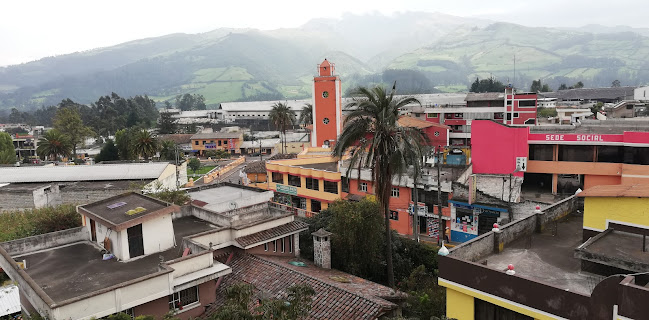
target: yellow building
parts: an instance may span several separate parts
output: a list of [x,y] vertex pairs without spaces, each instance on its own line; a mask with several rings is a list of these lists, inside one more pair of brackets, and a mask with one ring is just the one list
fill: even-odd
[[210,133],[200,133],[194,134],[191,138],[191,148],[200,155],[204,155],[205,151],[214,150],[212,151],[220,150],[224,150],[232,154],[237,154],[241,152],[240,147],[243,141],[243,132],[212,132]]
[[330,203],[340,198],[342,193],[341,184],[341,175],[338,169],[338,162],[330,156],[309,157],[306,152],[293,159],[270,161],[266,162],[267,178],[267,189],[275,191],[275,201],[293,207],[313,212],[318,212],[327,208]]
[[649,231],[649,184],[639,184],[637,185],[602,185],[589,188],[585,191],[581,192],[578,196],[584,198],[584,216],[583,221],[584,237],[584,241],[610,228],[617,230],[636,229],[644,229]]

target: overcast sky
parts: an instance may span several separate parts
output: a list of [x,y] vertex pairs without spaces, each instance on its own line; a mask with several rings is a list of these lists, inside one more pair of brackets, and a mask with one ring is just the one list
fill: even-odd
[[106,1],[84,0],[8,0],[1,3],[2,16],[0,20],[0,66],[25,62],[45,57],[112,45],[131,40],[180,32],[187,33],[200,33],[223,27],[271,29],[297,27],[314,18],[339,18],[343,13],[366,14],[391,14],[395,12],[415,11],[438,12],[467,17],[479,17],[531,26],[576,27],[588,24],[616,25],[649,28],[649,19],[645,16],[649,10],[649,0],[618,0],[613,2],[602,0],[549,0],[539,1],[483,0],[454,0],[450,1],[432,0],[331,0],[323,2],[304,0],[218,0],[206,1],[184,0],[118,0]]

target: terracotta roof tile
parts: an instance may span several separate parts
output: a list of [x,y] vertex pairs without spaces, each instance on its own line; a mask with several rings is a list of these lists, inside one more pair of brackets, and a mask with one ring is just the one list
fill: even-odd
[[[236,253],[229,265],[232,269],[232,273],[225,277],[217,293],[217,300],[206,312],[202,317],[207,318],[217,310],[225,301],[225,289],[232,285],[239,283],[247,283],[255,286],[255,297],[263,296],[277,298],[286,298],[288,287],[297,284],[309,284],[316,292],[313,298],[312,309],[306,319],[346,320],[351,319],[377,319],[388,311],[398,308],[397,304],[382,298],[390,295],[394,292],[389,288],[336,270],[319,268],[310,263],[305,267],[293,266],[287,263],[296,259],[287,257],[256,256],[243,253]],[[333,276],[342,276],[350,279],[350,283],[341,283],[330,279]],[[406,296],[398,292],[393,298],[400,300]]]
[[245,248],[251,245],[256,244],[261,242],[265,242],[269,240],[308,229],[308,225],[301,221],[293,221],[293,222],[272,228],[255,233],[245,236],[234,239],[238,244]]
[[407,116],[403,116],[398,119],[398,124],[403,127],[412,127],[420,129],[422,129],[435,126],[436,127],[440,127],[448,129],[450,129],[450,127],[446,125],[441,124],[427,121]]

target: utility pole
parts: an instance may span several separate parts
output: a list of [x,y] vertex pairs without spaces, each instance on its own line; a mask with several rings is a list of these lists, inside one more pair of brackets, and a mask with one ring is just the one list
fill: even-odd
[[442,158],[441,150],[441,146],[438,146],[437,153],[437,160],[436,164],[437,170],[437,184],[438,220],[439,228],[438,240],[438,244],[441,245],[444,238],[445,227],[443,219],[442,211],[441,182],[441,156]]
[[179,160],[178,145],[176,144],[174,145],[175,155],[176,174],[176,190],[180,189],[179,188],[179,172],[180,174],[179,165]]

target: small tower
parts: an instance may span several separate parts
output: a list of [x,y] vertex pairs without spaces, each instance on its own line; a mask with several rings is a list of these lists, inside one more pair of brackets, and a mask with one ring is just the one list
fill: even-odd
[[315,265],[323,268],[330,269],[331,267],[331,257],[330,236],[333,234],[321,228],[317,232],[312,233],[313,237],[314,249],[314,261]]
[[335,73],[335,65],[326,59],[322,63],[318,65],[318,75],[314,77],[313,98],[313,128],[311,142],[311,147],[318,147],[327,146],[332,147],[341,131],[342,125],[342,98],[340,78]]

